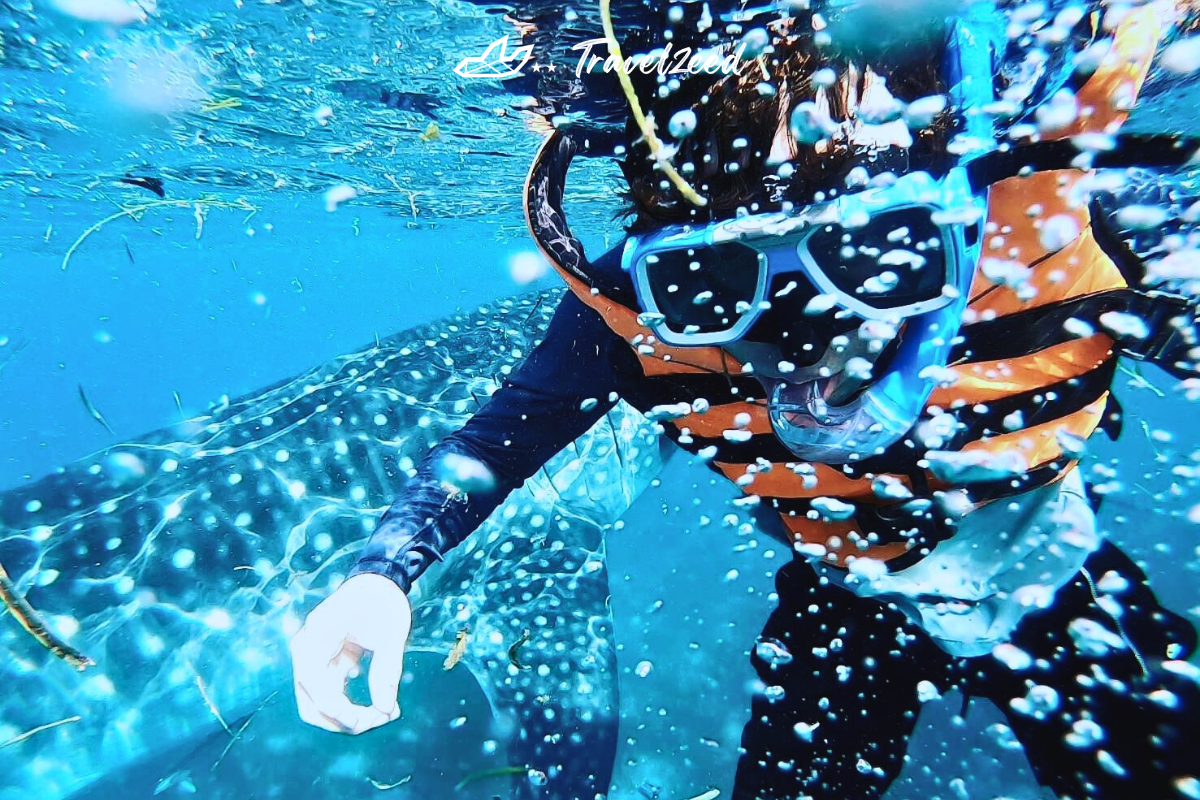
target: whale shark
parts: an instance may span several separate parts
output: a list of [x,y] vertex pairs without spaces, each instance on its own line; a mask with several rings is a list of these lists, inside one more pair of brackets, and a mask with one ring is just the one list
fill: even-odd
[[544,334],[561,289],[502,300],[382,339],[248,396],[215,404],[208,412],[68,464],[29,484],[0,493],[0,562],[51,632],[96,663],[82,672],[56,658],[6,614],[0,623],[0,799],[124,796],[286,797],[322,788],[346,797],[403,797],[453,796],[539,800],[592,800],[608,791],[617,744],[618,687],[604,535],[660,470],[667,451],[652,422],[622,403],[506,500],[470,538],[422,577],[413,590],[414,625],[408,652],[437,654],[437,658],[409,657],[400,696],[405,719],[359,737],[344,737],[304,727],[295,712],[286,644],[309,610],[341,582],[375,523],[429,449],[481,407]]

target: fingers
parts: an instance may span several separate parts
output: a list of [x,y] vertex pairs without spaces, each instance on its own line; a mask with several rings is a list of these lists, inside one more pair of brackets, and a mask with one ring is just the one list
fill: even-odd
[[344,695],[315,697],[306,685],[296,680],[295,686],[299,715],[303,721],[314,726],[331,732],[355,735],[372,729],[390,721],[388,717],[372,707],[354,705]]
[[317,727],[336,732],[354,732],[365,725],[358,708],[351,703],[344,693],[347,674],[357,660],[352,653],[345,653],[342,641],[320,634],[319,629],[301,629],[291,642],[294,683],[298,710],[303,720]]
[[338,671],[343,683],[348,680],[356,678],[361,674],[361,660],[366,650],[350,641],[344,641],[342,648],[330,663],[331,667]]
[[298,711],[305,722],[333,732],[356,734],[378,726],[389,720],[378,709],[353,704],[345,694],[345,686],[349,664],[346,658],[337,663],[327,665],[297,664],[294,681]]
[[400,711],[397,697],[399,685],[403,670],[404,646],[403,641],[397,641],[374,652],[368,675],[368,682],[372,706],[386,717],[389,721],[399,717]]
[[[358,734],[382,725],[400,716],[395,698],[399,680],[399,662],[384,658],[385,664],[395,663],[397,672],[391,685],[391,702],[385,706],[376,703],[375,683],[371,683],[372,706],[360,706],[351,702],[345,692],[346,680],[359,674],[362,648],[345,642],[329,657],[330,645],[320,641],[324,638],[303,630],[293,638],[291,645],[295,692],[298,712],[303,721],[322,729],[337,733]],[[373,663],[369,679],[373,679],[377,671]],[[390,675],[391,666],[386,670],[377,670],[386,675]],[[398,659],[402,659],[403,650],[398,647],[399,653]]]
[[[303,626],[290,643],[297,707],[303,721],[323,729],[343,733],[361,733],[397,718],[400,714],[397,697],[403,666],[404,647],[411,624],[411,608],[405,595],[395,583],[385,577],[365,574],[351,578],[313,610]],[[373,654],[368,680],[372,706],[356,706],[347,696],[346,683],[362,673],[361,659],[367,649]]]

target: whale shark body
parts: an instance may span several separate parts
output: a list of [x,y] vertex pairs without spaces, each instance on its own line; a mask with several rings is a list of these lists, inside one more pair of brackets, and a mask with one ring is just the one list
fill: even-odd
[[[461,655],[457,666],[410,656],[400,695],[405,719],[361,737],[344,737],[305,727],[295,713],[286,643],[307,612],[340,583],[378,518],[431,447],[469,418],[544,334],[560,289],[505,300],[399,334],[210,412],[82,459],[28,485],[0,494],[0,562],[54,631],[97,663],[82,673],[53,657],[7,615],[0,622],[0,745],[42,725],[64,721],[0,749],[0,800],[121,794],[289,797],[335,788],[341,797],[439,797],[435,782],[459,783],[459,797],[591,800],[608,790],[617,742],[617,681],[603,534],[657,474],[664,460],[661,439],[646,418],[622,403],[507,500],[470,539],[424,576],[413,590],[414,628],[408,649]],[[466,777],[448,755],[472,725],[484,743],[466,755],[478,770]]]

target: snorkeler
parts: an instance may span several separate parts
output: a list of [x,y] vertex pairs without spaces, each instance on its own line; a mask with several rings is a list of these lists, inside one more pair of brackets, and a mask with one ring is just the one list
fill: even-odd
[[[932,35],[887,48],[838,41],[855,4],[834,2],[773,17],[755,69],[736,75],[628,76],[631,118],[622,164],[634,218],[621,245],[590,261],[561,209],[567,168],[584,142],[558,130],[541,146],[525,187],[530,232],[569,286],[542,343],[466,425],[433,450],[381,521],[348,580],[313,611],[291,645],[301,718],[328,730],[357,733],[398,717],[397,690],[411,617],[406,592],[429,565],[466,538],[512,490],[623,399],[660,422],[666,434],[740,487],[761,526],[792,546],[797,557],[776,575],[779,602],[751,656],[765,690],[754,698],[735,782],[736,800],[877,798],[897,778],[922,701],[952,688],[996,703],[1042,784],[1066,798],[1200,798],[1194,742],[1200,741],[1200,681],[1188,660],[1197,645],[1193,627],[1160,606],[1140,569],[1101,535],[1078,464],[1094,431],[1117,433],[1121,416],[1109,389],[1121,354],[1157,364],[1179,378],[1196,376],[1194,303],[1149,267],[1189,246],[1185,233],[1129,221],[1120,209],[1150,194],[1177,203],[1166,170],[1187,164],[1196,147],[1118,133],[1162,43],[1182,25],[1170,3],[1089,9],[1073,5],[1029,14],[983,1],[968,6]],[[754,27],[743,19],[697,22],[698,3],[671,14],[672,42],[721,24],[738,35]],[[351,705],[343,688],[369,650],[372,707]],[[447,459],[485,466],[491,480],[460,480]],[[1036,57],[1011,63],[1009,51],[1030,40],[1067,53],[1033,47]]]

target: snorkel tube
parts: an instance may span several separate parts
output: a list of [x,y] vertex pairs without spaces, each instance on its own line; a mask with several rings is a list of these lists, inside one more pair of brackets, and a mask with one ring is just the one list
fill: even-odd
[[[951,348],[960,328],[983,239],[978,234],[968,246],[962,224],[954,232],[955,279],[943,289],[953,300],[939,309],[906,319],[888,370],[847,403],[832,406],[824,396],[831,382],[826,378],[797,383],[778,381],[770,391],[769,415],[775,435],[797,458],[828,464],[842,464],[879,454],[912,430],[936,385],[939,371],[946,366]],[[978,2],[963,11],[964,16],[951,20],[944,73],[950,83],[950,100],[964,120],[963,162],[995,148],[991,119],[981,110],[992,98],[992,54],[1003,38],[1003,24],[992,2]],[[961,222],[969,225],[982,220],[986,205],[974,190],[964,170],[955,169],[944,180],[942,205],[952,214],[961,213]]]
[[937,382],[938,368],[945,367],[965,310],[982,237],[976,235],[968,246],[964,229],[981,224],[984,211],[982,201],[974,195],[965,170],[955,169],[941,182],[941,204],[949,220],[946,256],[953,275],[942,291],[951,301],[944,306],[906,319],[887,372],[870,383],[867,388],[843,405],[830,405],[825,396],[831,379],[820,378],[799,383],[780,381],[770,390],[769,415],[776,437],[801,459],[830,464],[841,464],[878,454],[905,435],[915,424]]

